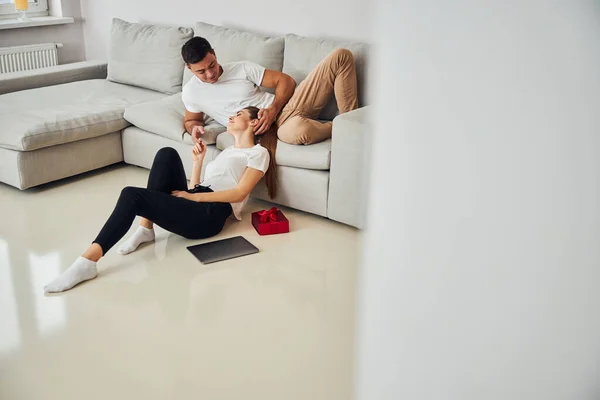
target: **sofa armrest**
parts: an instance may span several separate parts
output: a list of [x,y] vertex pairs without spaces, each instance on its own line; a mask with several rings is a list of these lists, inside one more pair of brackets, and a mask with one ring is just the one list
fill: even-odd
[[32,70],[10,73],[0,74],[0,95],[7,93],[35,88],[55,85],[83,80],[96,79],[106,79],[107,75],[107,63],[98,61],[86,61]]
[[372,129],[369,119],[371,106],[367,106],[338,116],[333,120],[330,176],[328,200],[328,218],[360,228],[364,226],[367,191],[366,179],[367,175],[365,172],[368,152],[366,151],[367,137]]

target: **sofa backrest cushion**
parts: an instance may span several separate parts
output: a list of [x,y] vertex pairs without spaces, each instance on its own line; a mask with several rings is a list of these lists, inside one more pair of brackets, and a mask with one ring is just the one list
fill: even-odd
[[184,62],[181,56],[181,48],[186,41],[193,37],[193,30],[189,28],[131,23],[115,18],[112,24],[108,68],[108,79],[115,82],[141,87],[169,94],[173,94],[181,91]]
[[[183,141],[192,145],[191,136],[187,134],[184,126],[185,108],[181,96],[181,92],[162,99],[136,104],[125,109],[124,117],[127,121],[141,129],[176,141]],[[218,135],[228,129],[219,124],[211,118],[205,115],[205,134],[202,138],[205,144],[209,145],[215,143]]]
[[[229,62],[242,61],[250,61],[260,65],[268,69],[281,71],[283,66],[284,44],[284,37],[272,38],[234,29],[221,27],[201,22],[197,22],[195,26],[195,35],[203,37],[208,40],[215,51],[218,60],[221,64]],[[184,84],[192,77],[191,73],[186,67],[184,75]]]
[[[283,72],[291,76],[295,79],[297,84],[301,83],[318,63],[334,50],[338,48],[346,48],[352,52],[356,63],[358,87],[359,106],[361,107],[367,104],[366,100],[367,96],[366,90],[367,66],[367,60],[369,48],[368,44],[360,42],[340,41],[336,41],[298,36],[289,33],[285,38],[285,48],[284,55]],[[331,120],[339,113],[333,95],[330,101],[321,114],[320,119],[327,120]]]

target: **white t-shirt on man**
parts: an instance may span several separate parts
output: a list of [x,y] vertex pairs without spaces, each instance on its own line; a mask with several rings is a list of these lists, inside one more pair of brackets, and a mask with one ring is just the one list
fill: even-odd
[[243,61],[222,64],[223,72],[216,83],[204,83],[194,75],[184,86],[182,92],[182,100],[187,110],[194,113],[204,112],[222,125],[227,126],[229,117],[246,107],[253,106],[260,108],[268,108],[274,100],[274,95],[260,88],[266,68],[251,62]]
[[[237,186],[247,167],[249,167],[266,173],[269,166],[270,156],[267,150],[259,144],[251,148],[236,148],[232,146],[228,147],[222,152],[212,161],[207,164],[204,174],[204,179],[200,185],[210,187],[214,192],[233,189]],[[249,195],[242,202],[236,203],[231,203],[234,215],[239,220],[243,219],[241,217],[243,208],[247,202]]]

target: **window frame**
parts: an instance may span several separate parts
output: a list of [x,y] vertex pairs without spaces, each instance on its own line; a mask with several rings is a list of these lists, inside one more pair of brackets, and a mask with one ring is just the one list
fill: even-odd
[[[30,17],[34,17],[49,16],[48,5],[48,0],[35,0],[35,2],[29,2],[29,8],[26,14]],[[0,19],[16,19],[21,15],[16,10],[13,2],[8,4],[0,4]]]

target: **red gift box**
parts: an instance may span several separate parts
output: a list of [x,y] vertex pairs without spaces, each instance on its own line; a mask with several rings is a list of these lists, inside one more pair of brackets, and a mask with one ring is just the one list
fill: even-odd
[[265,210],[252,213],[252,223],[256,230],[261,235],[265,235],[285,233],[289,232],[289,222],[282,212],[275,207],[274,207],[269,210]]

